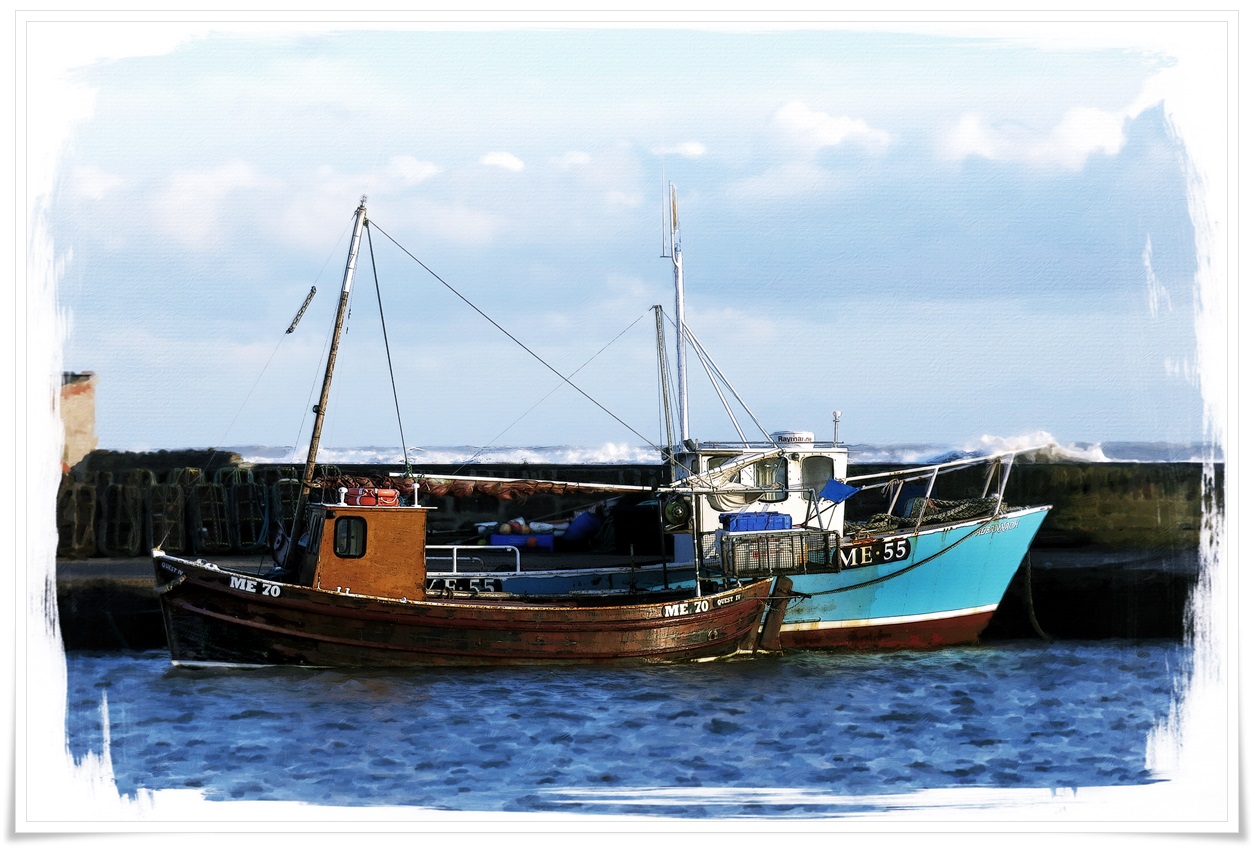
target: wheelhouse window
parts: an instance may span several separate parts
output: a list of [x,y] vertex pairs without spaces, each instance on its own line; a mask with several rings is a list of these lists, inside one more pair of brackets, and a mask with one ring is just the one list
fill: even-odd
[[[750,505],[759,502],[777,502],[786,500],[788,496],[787,487],[788,473],[787,460],[782,457],[771,457],[757,462],[728,476],[728,483],[750,487],[748,492],[723,492],[707,496],[712,508],[721,510]],[[714,470],[739,458],[733,457],[715,457],[708,460],[708,468]]]
[[754,465],[755,485],[769,491],[761,496],[759,500],[769,502],[782,501],[787,498],[787,461],[782,457],[775,457],[760,461]]
[[334,534],[334,552],[338,557],[347,558],[359,558],[365,555],[366,549],[366,520],[359,516],[342,516],[335,519]]
[[[707,499],[713,509],[718,510],[728,510],[754,503],[758,497],[757,493],[722,492],[709,495]],[[707,458],[707,470],[712,471],[736,460],[734,456],[715,456]],[[727,478],[727,482],[731,484],[741,484],[746,473],[743,468],[730,474]]]
[[802,462],[802,488],[807,491],[816,493],[822,490],[829,480],[833,479],[835,475],[835,464],[833,459],[827,456],[818,455],[803,457]]

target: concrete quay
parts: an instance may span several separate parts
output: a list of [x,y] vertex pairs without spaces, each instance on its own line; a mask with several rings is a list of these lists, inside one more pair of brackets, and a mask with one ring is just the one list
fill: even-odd
[[[1056,639],[1157,638],[1182,639],[1186,633],[1190,594],[1199,581],[1199,532],[1208,510],[1223,512],[1223,466],[1217,467],[1214,486],[1208,486],[1200,463],[1085,463],[1043,462],[1016,464],[1008,491],[1011,504],[1051,504],[1053,508],[985,635],[987,640],[1035,637],[1042,633]],[[56,583],[60,630],[67,650],[157,649],[165,644],[150,560],[137,550],[126,556],[58,556]],[[587,497],[565,501],[548,496],[532,498],[525,503],[490,498],[446,496],[436,500],[438,521],[432,526],[445,540],[474,533],[474,522],[523,516],[531,521],[568,508]],[[478,466],[474,472],[505,477],[623,482],[653,482],[661,467]],[[268,566],[266,552],[200,555],[225,565],[260,571]],[[860,467],[850,474],[878,471],[880,467]],[[186,465],[188,458],[178,457],[173,464]],[[382,469],[344,470],[354,472],[378,472]],[[436,475],[450,470],[424,469]],[[251,469],[259,478],[265,469]]]

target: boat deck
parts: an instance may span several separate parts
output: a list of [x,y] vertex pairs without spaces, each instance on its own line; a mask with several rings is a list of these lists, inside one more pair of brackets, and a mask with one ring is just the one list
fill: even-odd
[[[70,583],[99,580],[105,578],[113,582],[139,584],[151,587],[155,581],[151,556],[126,558],[58,559],[56,569],[58,583]],[[627,555],[583,552],[526,553],[520,562],[524,571],[538,571],[582,567],[602,569],[634,566],[641,567],[663,562],[661,557],[654,556],[633,558]],[[267,552],[258,554],[213,556],[175,555],[186,559],[202,559],[229,570],[252,575],[258,575],[270,569],[273,564]]]

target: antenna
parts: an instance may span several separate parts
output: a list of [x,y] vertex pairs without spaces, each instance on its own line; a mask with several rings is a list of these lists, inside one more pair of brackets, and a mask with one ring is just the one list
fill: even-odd
[[680,224],[678,216],[678,197],[675,185],[672,183],[670,187],[669,210],[670,214],[671,251],[672,255],[680,248]]
[[676,305],[677,386],[679,402],[680,430],[680,439],[685,442],[689,437],[689,416],[686,341],[686,328],[684,310],[683,266],[681,242],[679,231],[678,206],[677,192],[674,184],[670,184],[670,220],[671,248],[670,256],[673,261]]
[[671,201],[669,194],[674,191],[673,185],[668,189],[669,184],[665,180],[665,173],[661,200],[662,204],[663,234],[663,258],[672,258],[674,248]]

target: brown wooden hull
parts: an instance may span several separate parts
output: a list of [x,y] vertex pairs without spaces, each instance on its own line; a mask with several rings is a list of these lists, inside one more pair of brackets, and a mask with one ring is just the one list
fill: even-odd
[[683,661],[721,657],[755,647],[772,583],[767,580],[699,598],[627,605],[530,603],[516,599],[483,601],[392,600],[267,581],[154,552],[154,566],[172,661],[182,664],[299,665],[368,667],[611,664]]

